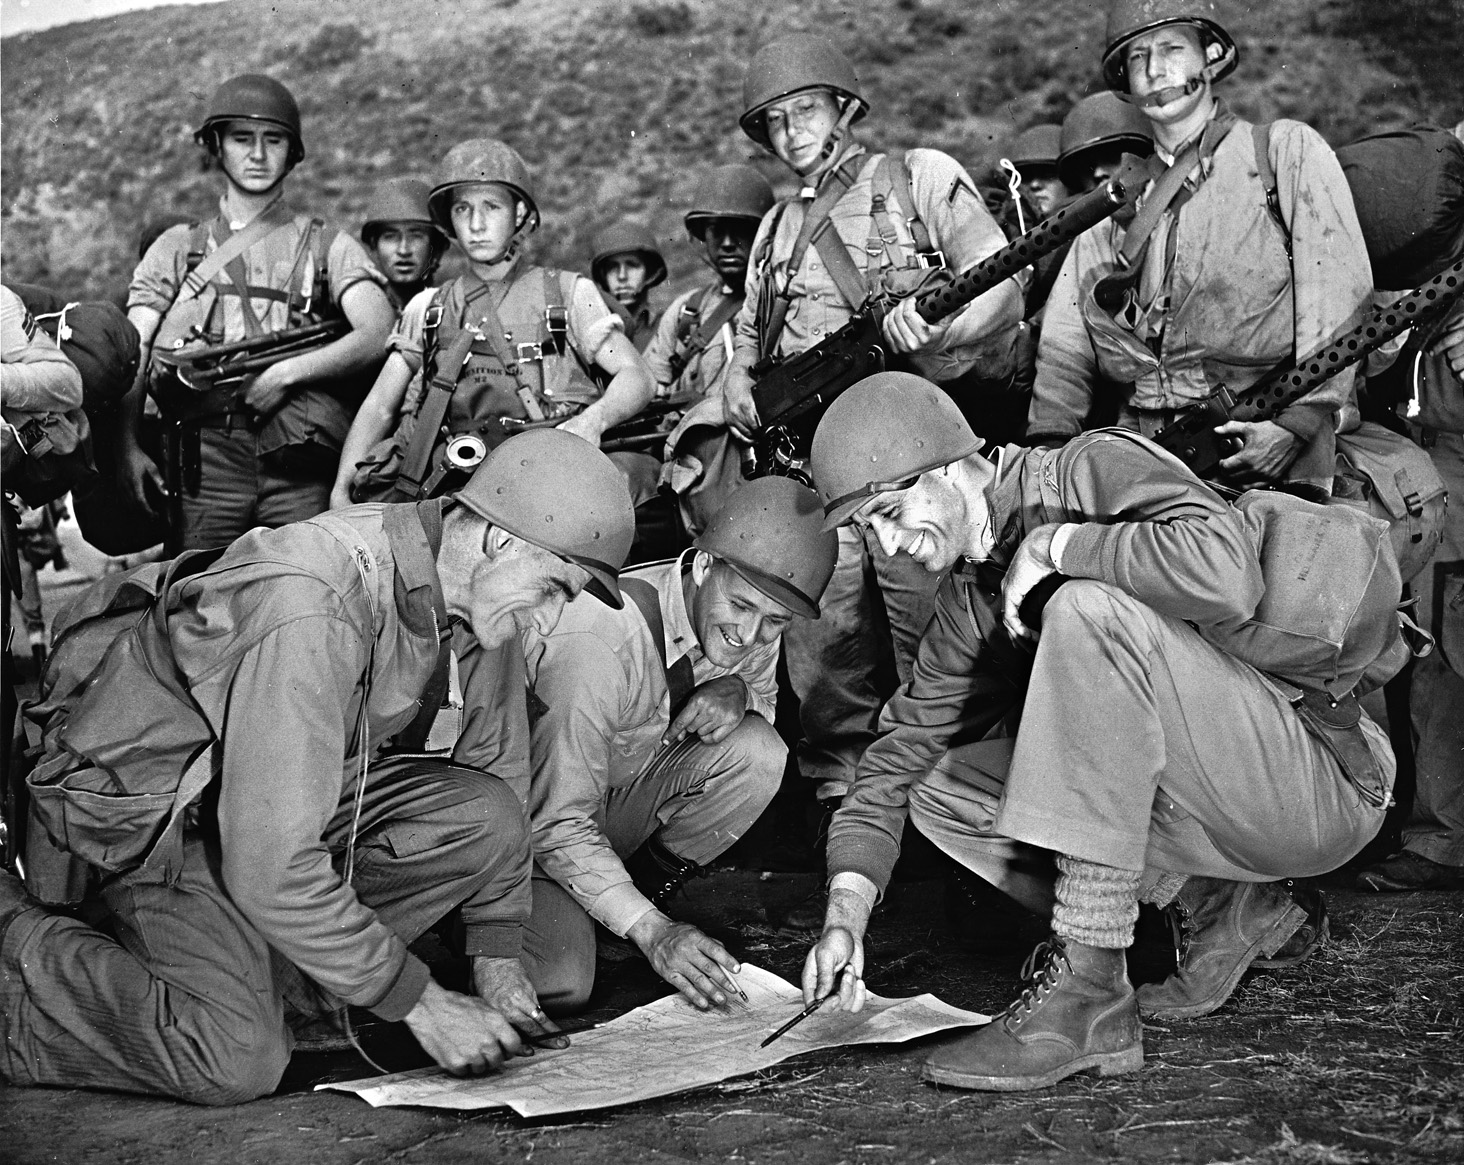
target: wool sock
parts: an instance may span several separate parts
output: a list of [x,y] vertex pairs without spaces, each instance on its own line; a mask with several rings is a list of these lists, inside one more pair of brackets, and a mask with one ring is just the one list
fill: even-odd
[[1162,909],[1172,903],[1189,879],[1189,875],[1150,867],[1144,871],[1138,895],[1140,902],[1151,904]]
[[1138,910],[1138,889],[1143,872],[1108,866],[1058,854],[1055,860],[1060,873],[1056,883],[1052,927],[1055,935],[1089,946],[1107,949],[1123,949],[1132,945]]

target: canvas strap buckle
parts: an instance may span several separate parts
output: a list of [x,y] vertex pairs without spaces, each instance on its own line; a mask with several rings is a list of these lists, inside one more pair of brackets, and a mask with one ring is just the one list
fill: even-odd
[[525,363],[535,361],[540,361],[545,357],[546,345],[542,342],[535,342],[531,343],[518,343],[514,345],[517,363]]
[[946,257],[942,249],[933,249],[928,251],[916,251],[915,258],[917,265],[923,269],[947,269]]

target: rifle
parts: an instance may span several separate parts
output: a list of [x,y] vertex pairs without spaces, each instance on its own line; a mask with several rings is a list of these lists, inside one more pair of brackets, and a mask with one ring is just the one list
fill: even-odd
[[1464,289],[1464,260],[1460,260],[1392,305],[1373,309],[1357,324],[1296,367],[1290,357],[1266,374],[1259,382],[1237,396],[1222,384],[1209,397],[1181,411],[1173,422],[1155,436],[1153,441],[1185,463],[1198,477],[1213,478],[1219,471],[1219,462],[1237,451],[1240,443],[1216,434],[1215,427],[1230,421],[1253,421],[1269,419],[1338,373],[1365,358],[1371,352],[1409,328],[1424,327],[1447,311]]
[[[887,356],[880,325],[891,305],[865,302],[846,324],[813,347],[790,357],[767,357],[752,368],[753,397],[762,426],[754,440],[755,465],[752,476],[800,474],[796,462],[805,456],[813,431],[826,405],[855,383],[885,369]],[[925,322],[934,324],[952,315],[980,296],[1111,216],[1135,198],[1147,179],[1147,168],[1141,160],[1127,155],[1122,171],[1110,181],[1065,206],[960,276],[919,296],[916,310]]]
[[333,319],[219,345],[155,352],[155,367],[150,389],[158,405],[162,424],[163,468],[167,494],[167,554],[180,554],[183,522],[182,495],[185,488],[196,495],[200,478],[199,428],[206,419],[242,412],[242,394],[251,379],[267,368],[290,357],[319,349],[349,333],[352,327],[345,319]]

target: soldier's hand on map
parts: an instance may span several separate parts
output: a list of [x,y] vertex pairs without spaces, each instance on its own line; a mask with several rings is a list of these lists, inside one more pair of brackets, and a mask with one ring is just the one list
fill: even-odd
[[[540,1008],[535,992],[519,959],[514,957],[492,958],[478,956],[472,960],[474,987],[478,997],[509,1020],[521,1034],[532,1037],[551,1037],[539,1041],[539,1046],[554,1048],[569,1047],[568,1037],[556,1034],[559,1030]],[[532,1054],[532,1049],[526,1049],[526,1054]]]
[[1271,421],[1244,422],[1231,421],[1216,427],[1215,432],[1220,435],[1239,439],[1242,443],[1241,451],[1220,461],[1220,468],[1242,484],[1268,484],[1278,481],[1300,452],[1302,442],[1294,433]]
[[882,333],[894,352],[909,353],[927,350],[936,344],[948,329],[948,324],[933,325],[926,322],[916,311],[917,298],[912,296],[899,302],[885,317],[882,323]]
[[244,405],[260,419],[268,418],[280,409],[291,394],[293,384],[289,377],[288,361],[282,361],[265,369],[250,382],[244,394]]
[[446,990],[429,978],[420,1000],[405,1017],[405,1021],[423,1049],[445,1070],[457,1076],[480,1076],[499,1068],[511,1057],[531,1053],[507,1018],[480,999]]
[[673,744],[689,734],[696,734],[701,741],[710,744],[720,743],[740,724],[746,713],[748,705],[748,689],[746,683],[737,675],[727,675],[710,680],[693,691],[663,737],[662,744]]
[[741,368],[734,366],[730,371],[724,383],[722,400],[726,422],[740,437],[752,441],[761,425],[752,393],[753,380]]
[[641,917],[627,935],[645,954],[655,971],[698,1009],[706,1010],[712,1006],[727,1007],[731,996],[741,994],[732,977],[740,968],[739,962],[718,942],[690,924],[676,922],[654,908]]
[[864,955],[862,940],[848,927],[826,924],[824,931],[806,958],[802,976],[802,986],[805,1003],[809,1004],[832,994],[825,1007],[852,1012],[859,1012],[866,1002],[867,992],[862,978]]

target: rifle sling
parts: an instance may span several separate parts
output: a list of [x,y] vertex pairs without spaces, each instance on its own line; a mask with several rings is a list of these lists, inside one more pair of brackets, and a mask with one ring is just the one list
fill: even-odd
[[673,664],[668,664],[665,641],[664,619],[658,593],[652,584],[644,580],[622,576],[619,580],[623,594],[631,599],[644,618],[654,642],[667,684],[671,718],[675,717],[694,688],[694,671],[689,652],[683,655]]

